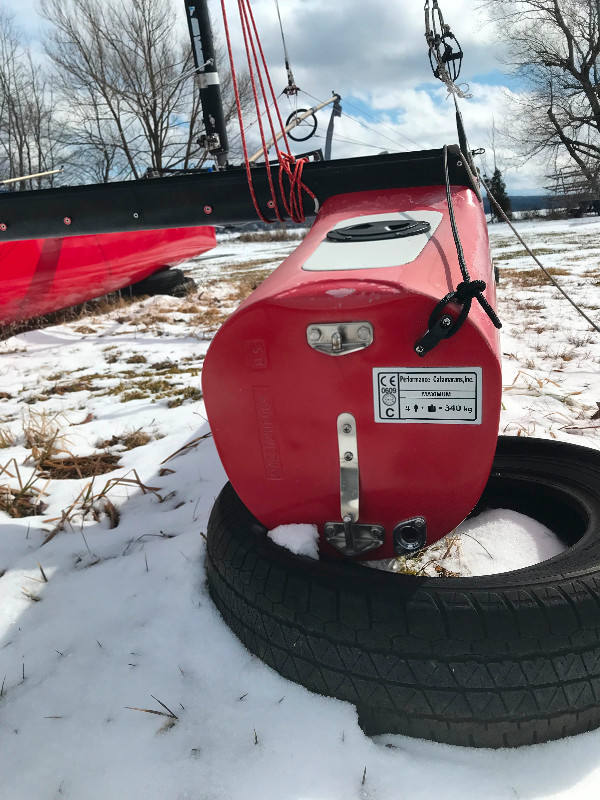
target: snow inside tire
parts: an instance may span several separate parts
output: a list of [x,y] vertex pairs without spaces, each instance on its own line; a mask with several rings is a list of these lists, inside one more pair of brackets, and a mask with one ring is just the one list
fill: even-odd
[[532,517],[553,530],[569,547],[558,556],[526,568],[499,574],[466,578],[415,577],[368,569],[348,561],[305,558],[274,544],[227,483],[215,503],[208,526],[208,578],[211,595],[223,618],[246,647],[281,674],[317,693],[349,701],[357,706],[361,728],[369,735],[396,733],[459,745],[498,748],[540,743],[600,727],[600,453],[576,445],[518,437],[500,437],[490,478],[475,513],[486,508],[510,508]]

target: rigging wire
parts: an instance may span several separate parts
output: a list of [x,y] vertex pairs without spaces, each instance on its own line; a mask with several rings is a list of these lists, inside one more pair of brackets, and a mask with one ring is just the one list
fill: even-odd
[[369,117],[380,125],[387,128],[392,131],[397,135],[401,137],[417,147],[419,149],[423,149],[422,144],[416,142],[397,130],[391,125],[379,120],[375,115],[361,109],[357,106],[346,100],[345,99],[344,105],[355,109],[357,112]]
[[299,89],[295,82],[291,66],[289,55],[287,48],[282,21],[279,6],[278,0],[275,0],[276,9],[279,22],[284,53],[284,57],[286,72],[287,72],[288,82],[287,86],[282,90],[288,97],[297,96]]
[[387,140],[398,147],[404,150],[409,150],[406,146],[379,131],[363,122],[358,118],[346,113],[345,116],[349,119],[355,122],[367,130],[374,133],[382,138]]
[[[361,119],[345,112],[346,117],[354,121],[366,129],[386,139],[404,150],[409,150],[406,146],[368,125]],[[379,123],[383,126],[389,129],[412,144],[417,146],[418,149],[423,149],[423,147],[395,129],[390,125],[386,123]],[[356,109],[359,113],[363,113],[361,109],[344,99],[344,107],[349,106]],[[318,98],[303,90],[301,90],[303,94],[305,94],[313,100],[320,102]],[[371,114],[366,114],[371,118],[377,122],[379,122],[375,116]]]
[[[385,150],[380,146],[376,145],[367,143],[352,139],[336,134],[334,137],[334,141],[338,142],[355,144],[356,145],[373,149],[383,152]],[[315,134],[313,138],[325,140],[327,138],[319,134]]]

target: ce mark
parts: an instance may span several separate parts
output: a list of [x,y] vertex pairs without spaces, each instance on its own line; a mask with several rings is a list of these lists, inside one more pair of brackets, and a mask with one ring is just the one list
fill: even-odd
[[397,388],[398,382],[398,375],[393,373],[389,373],[385,374],[380,374],[380,384],[382,388]]

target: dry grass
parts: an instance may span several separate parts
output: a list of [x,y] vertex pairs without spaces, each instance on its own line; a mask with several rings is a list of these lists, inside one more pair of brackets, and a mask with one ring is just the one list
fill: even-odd
[[[69,507],[63,510],[60,516],[45,520],[46,523],[55,523],[51,529],[46,531],[46,537],[43,544],[47,544],[59,533],[66,530],[68,525],[72,530],[77,522],[83,523],[90,515],[95,522],[100,522],[103,518],[107,518],[111,529],[118,526],[120,518],[119,510],[108,496],[109,492],[119,487],[129,488],[134,487],[140,488],[143,494],[154,494],[161,503],[164,499],[159,493],[159,487],[150,487],[142,482],[135,468],[127,475],[121,477],[109,479],[100,491],[95,490],[95,477],[84,486]],[[127,477],[132,473],[134,477]]]
[[139,429],[118,435],[114,435],[109,439],[99,441],[96,446],[103,449],[117,446],[121,446],[126,450],[130,450],[148,444],[152,439],[151,435]]
[[17,436],[7,427],[0,427],[0,449],[5,449],[14,446],[17,440]]
[[41,487],[36,486],[41,476],[34,473],[27,479],[23,478],[16,461],[13,457],[6,465],[0,465],[0,476],[4,475],[18,484],[12,486],[8,483],[0,484],[0,509],[13,518],[20,518],[39,515],[43,514],[48,505],[41,499],[45,492],[47,482]]
[[[494,256],[500,261],[514,260],[513,259],[530,257],[529,251],[523,250],[518,250],[516,251],[500,254]],[[540,248],[531,248],[531,252],[536,256],[557,254],[559,252],[563,252],[553,248],[538,247]]]
[[394,559],[387,565],[387,569],[396,573],[417,576],[431,576],[432,570],[436,577],[459,577],[459,574],[448,569],[442,562],[448,558],[457,557],[460,561],[460,536],[453,532],[431,546],[418,551],[415,555],[400,556]]
[[62,458],[45,458],[40,460],[38,468],[41,475],[50,479],[64,480],[69,479],[81,479],[98,476],[117,469],[120,461],[120,456],[108,453],[96,453],[86,456],[76,456],[72,455]]
[[259,270],[246,273],[237,278],[234,283],[234,300],[241,301],[245,299],[271,274],[271,270]]
[[[89,317],[100,316],[125,307],[137,302],[138,298],[128,297],[126,293],[113,293],[100,298],[43,316],[9,324],[0,328],[0,341],[24,332],[85,319]],[[91,329],[85,332],[96,332]]]
[[270,230],[254,232],[244,232],[237,237],[237,241],[241,243],[257,243],[280,242],[292,242],[301,241],[306,235],[307,231],[303,229],[298,230],[294,229],[289,230],[285,229]]
[[92,376],[86,376],[75,380],[62,383],[55,383],[50,389],[45,390],[45,394],[50,396],[55,395],[62,396],[66,394],[84,391],[89,391],[93,388],[92,381]]
[[[516,287],[520,288],[535,287],[543,285],[551,285],[551,282],[541,269],[537,268],[522,270],[511,268],[502,268],[501,274],[503,279],[512,281]],[[547,268],[548,273],[554,277],[569,276],[573,273],[569,269],[554,267]]]
[[26,448],[31,449],[33,458],[38,461],[64,451],[65,441],[61,433],[61,413],[51,414],[30,410],[22,415],[22,424]]

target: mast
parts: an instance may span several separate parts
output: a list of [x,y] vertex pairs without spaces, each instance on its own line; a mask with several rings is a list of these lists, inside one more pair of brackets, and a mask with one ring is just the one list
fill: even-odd
[[227,135],[211,25],[207,0],[184,0],[189,31],[200,94],[205,132],[199,141],[208,150],[221,170],[226,166],[229,146]]

